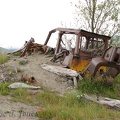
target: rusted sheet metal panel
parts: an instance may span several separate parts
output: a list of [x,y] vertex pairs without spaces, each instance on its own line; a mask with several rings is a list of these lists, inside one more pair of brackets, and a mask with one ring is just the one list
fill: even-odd
[[91,61],[86,59],[82,59],[79,57],[80,58],[75,57],[73,57],[70,67],[70,68],[79,72],[83,71],[89,63]]

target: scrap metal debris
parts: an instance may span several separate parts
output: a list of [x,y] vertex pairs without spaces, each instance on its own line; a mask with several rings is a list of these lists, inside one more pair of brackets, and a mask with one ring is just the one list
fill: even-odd
[[53,48],[49,46],[36,43],[35,44],[35,39],[31,37],[32,38],[28,41],[25,41],[25,45],[24,43],[23,48],[19,49],[20,50],[15,51],[12,53],[7,53],[9,54],[13,54],[18,53],[20,57],[22,57],[34,54],[38,52],[39,51],[43,53],[44,54],[52,53],[53,55],[54,51],[54,48]]
[[[48,41],[49,41],[52,34],[57,32],[58,34],[58,38],[56,44],[55,52],[53,58],[50,60],[54,62],[57,60],[62,58],[61,64],[66,67],[79,72],[84,76],[90,76],[88,77],[94,78],[96,77],[96,73],[99,72],[101,76],[105,76],[106,74],[106,78],[108,78],[111,80],[107,82],[111,84],[110,85],[113,83],[110,78],[112,77],[114,79],[120,72],[120,47],[108,46],[109,40],[112,38],[109,36],[103,35],[91,32],[86,31],[82,29],[61,28],[60,28],[56,28],[56,29],[51,30],[48,34],[47,38],[44,44],[45,45],[47,45]],[[69,50],[64,44],[63,44],[65,40],[69,40],[69,44],[73,38],[68,37],[68,39],[67,39],[66,35],[74,35],[74,44],[72,47],[72,42]],[[60,50],[64,48],[64,50]],[[102,73],[101,75],[101,71],[103,71]],[[83,74],[84,71],[84,75]]]
[[20,57],[22,57],[26,55],[24,54],[28,51],[35,41],[34,38],[31,38],[28,42],[26,41],[24,45],[24,49],[23,47]]
[[27,75],[23,76],[22,74],[21,79],[21,81],[29,83],[35,83],[36,81],[34,77],[32,77],[34,76],[30,77]]
[[[112,37],[108,36],[102,35],[91,32],[86,31],[81,29],[63,28],[56,28],[50,31],[49,32],[45,42],[44,45],[47,45],[48,41],[49,41],[52,34],[57,33],[58,33],[58,39],[57,37],[55,52],[53,58],[51,59],[54,63],[58,58],[63,58],[62,65],[63,65],[71,69],[75,70],[79,72],[82,72],[90,62],[92,58],[97,56],[101,56],[103,51],[107,48],[108,48],[108,40]],[[70,43],[72,39],[74,42],[73,44],[72,42],[69,50],[66,44],[68,43],[64,42],[65,41],[66,41],[69,40],[68,42]],[[72,38],[69,36],[68,39],[66,37],[66,36],[71,35],[72,37],[73,35],[75,39]],[[71,45],[74,44],[76,45]]]
[[107,49],[106,49],[102,57],[97,57],[92,59],[92,61],[90,63],[90,72],[93,77],[95,77],[96,73],[100,67],[105,66],[109,68],[105,73],[101,68],[100,70],[103,77],[110,76],[114,78],[115,77],[120,73],[120,63],[119,65],[120,61],[120,47],[117,47],[111,46]]

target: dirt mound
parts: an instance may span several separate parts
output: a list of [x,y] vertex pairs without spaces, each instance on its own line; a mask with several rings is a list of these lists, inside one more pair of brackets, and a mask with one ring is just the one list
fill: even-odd
[[[41,65],[44,64],[52,64],[54,63],[50,62],[51,57],[46,56],[48,55],[43,55],[35,54],[33,56],[23,57],[19,58],[19,56],[10,56],[9,61],[6,63],[0,66],[0,83],[11,82],[22,82],[21,80],[21,76],[24,75],[26,75],[30,77],[35,77],[37,86],[40,86],[46,89],[57,92],[61,95],[61,94],[63,95],[68,89],[72,85],[70,81],[70,78],[69,80],[66,78],[55,74],[42,69]],[[0,101],[1,105],[0,112],[0,120],[19,120],[37,120],[40,118],[36,117],[36,114],[38,110],[37,106],[32,106],[29,104],[27,104],[19,102],[12,102],[10,101],[11,97],[10,95],[6,96],[4,96],[0,95]],[[35,91],[32,90],[32,92],[39,92],[39,90]],[[55,63],[53,64],[57,64],[59,63]]]
[[[3,65],[12,69],[13,69],[13,73],[12,71],[13,75],[15,70],[16,73],[15,78],[17,77],[17,81],[20,81],[22,75],[26,75],[30,77],[32,77],[32,76],[36,79],[37,83],[37,84],[50,90],[55,91],[61,94],[64,94],[68,88],[69,87],[72,85],[68,79],[68,78],[63,77],[47,71],[42,68],[41,65],[44,64],[59,64],[57,63],[50,62],[51,57],[46,56],[48,55],[39,54],[41,55],[37,54],[34,54],[34,55],[26,57],[23,57],[19,58],[19,56],[14,56],[10,57],[10,60],[6,63]],[[26,64],[23,64],[24,63]]]

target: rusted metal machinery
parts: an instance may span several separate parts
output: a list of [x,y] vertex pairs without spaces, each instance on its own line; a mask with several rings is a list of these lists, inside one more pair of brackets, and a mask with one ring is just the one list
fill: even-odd
[[31,54],[36,52],[40,50],[40,47],[41,49],[43,45],[42,44],[34,43],[35,42],[34,38],[31,37],[29,41],[25,41],[24,46],[20,49],[11,53],[7,53],[9,54],[13,54],[21,56],[19,57],[24,57],[26,55],[31,55]]
[[[34,39],[32,38],[27,42],[22,50],[20,57],[24,56],[26,52],[33,51],[36,49],[40,51],[42,51],[42,53],[46,54],[51,51],[53,51],[54,54],[51,60],[52,61],[54,62],[59,59],[64,67],[69,68],[78,72],[82,75],[89,75],[92,77],[96,77],[96,74],[99,72],[100,75],[104,77],[109,76],[113,78],[119,74],[120,72],[120,47],[112,47],[114,46],[108,47],[108,43],[111,38],[110,36],[102,35],[90,32],[80,29],[59,28],[57,28],[50,31],[49,32],[45,42],[43,45],[35,43],[34,44]],[[57,41],[52,41],[57,44],[56,45],[55,49],[52,48],[47,45],[51,36],[54,33],[58,33]],[[70,35],[72,35],[72,40],[74,37],[74,41],[73,43],[70,41],[71,43],[70,48],[66,47],[66,45],[65,41],[67,40],[66,37],[68,35],[69,40],[71,40]],[[75,44],[73,47],[72,45],[74,42]]]
[[[97,74],[96,73],[101,66],[105,66],[108,67],[106,72],[104,73],[102,73],[106,76],[110,76],[114,78],[115,77],[120,73],[120,47],[115,47],[111,46],[107,49],[106,49],[102,57],[93,58],[91,62],[90,63],[90,73],[93,77]],[[99,71],[104,72],[102,69]]]
[[[44,45],[48,45],[47,44],[52,34],[53,33],[58,32],[58,38],[56,47],[54,55],[52,59],[52,61],[54,61],[60,57],[62,57],[64,58],[62,64],[64,66],[77,71],[83,73],[83,71],[87,70],[89,66],[92,59],[93,58],[98,56],[102,56],[102,55],[104,52],[108,47],[108,41],[111,37],[94,33],[90,32],[80,29],[73,29],[61,28],[57,28],[50,31],[44,44]],[[68,35],[66,34],[70,34],[75,35],[75,47],[71,48],[71,50],[69,50],[65,49],[61,50],[61,45],[63,41],[63,36]],[[91,67],[93,62],[92,60]],[[105,67],[102,68],[105,69]],[[91,71],[90,73],[92,73]]]
[[[63,59],[62,64],[63,66],[79,72],[83,77],[88,75],[92,77],[93,78],[97,78],[98,76],[102,76],[102,79],[106,78],[105,79],[107,85],[111,85],[112,84],[114,79],[113,78],[117,76],[120,72],[120,47],[112,47],[114,46],[108,47],[108,43],[111,37],[90,32],[80,29],[75,29],[61,28],[57,28],[50,31],[44,44],[46,46],[52,34],[53,33],[58,32],[58,37],[54,55],[52,59],[51,59],[53,62],[60,58],[62,58]],[[75,46],[73,47],[69,50],[67,48],[61,49],[61,45],[63,42],[65,37],[63,36],[67,35],[71,35],[71,34],[75,36]]]
[[28,49],[29,50],[32,45],[33,47],[34,42],[34,38],[32,38],[28,41],[29,42],[25,41],[24,48],[22,49],[20,57],[26,56],[25,55],[27,51],[28,53]]
[[17,53],[20,57],[24,57],[26,55],[30,55],[38,52],[39,51],[40,51],[45,54],[46,54],[52,51],[53,53],[54,51],[54,49],[52,47],[46,46],[42,44],[35,43],[35,42],[34,38],[30,37],[32,38],[28,41],[25,41],[23,48],[21,48],[21,49],[16,51],[11,54],[13,54]]

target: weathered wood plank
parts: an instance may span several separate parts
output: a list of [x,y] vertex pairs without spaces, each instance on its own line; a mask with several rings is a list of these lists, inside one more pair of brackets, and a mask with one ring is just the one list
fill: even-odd
[[77,82],[77,81],[76,77],[73,77],[74,87],[77,88],[78,87]]
[[70,77],[68,76],[73,77],[77,77],[79,74],[77,71],[65,68],[64,68],[60,66],[55,66],[46,64],[42,64],[41,67],[46,70],[57,74],[63,76],[65,76],[68,77],[66,76]]
[[81,98],[83,98],[90,101],[95,102],[99,104],[106,105],[113,108],[120,110],[120,100],[108,98],[102,97],[93,96],[89,96],[85,94],[81,96],[83,97]]
[[77,78],[79,75],[79,79],[82,79],[82,75],[81,77],[80,75],[77,71],[66,68],[64,68],[60,66],[56,66],[44,64],[42,64],[41,67],[46,70],[56,74],[59,75],[66,77],[72,77],[73,78],[74,86],[76,89],[77,87]]

